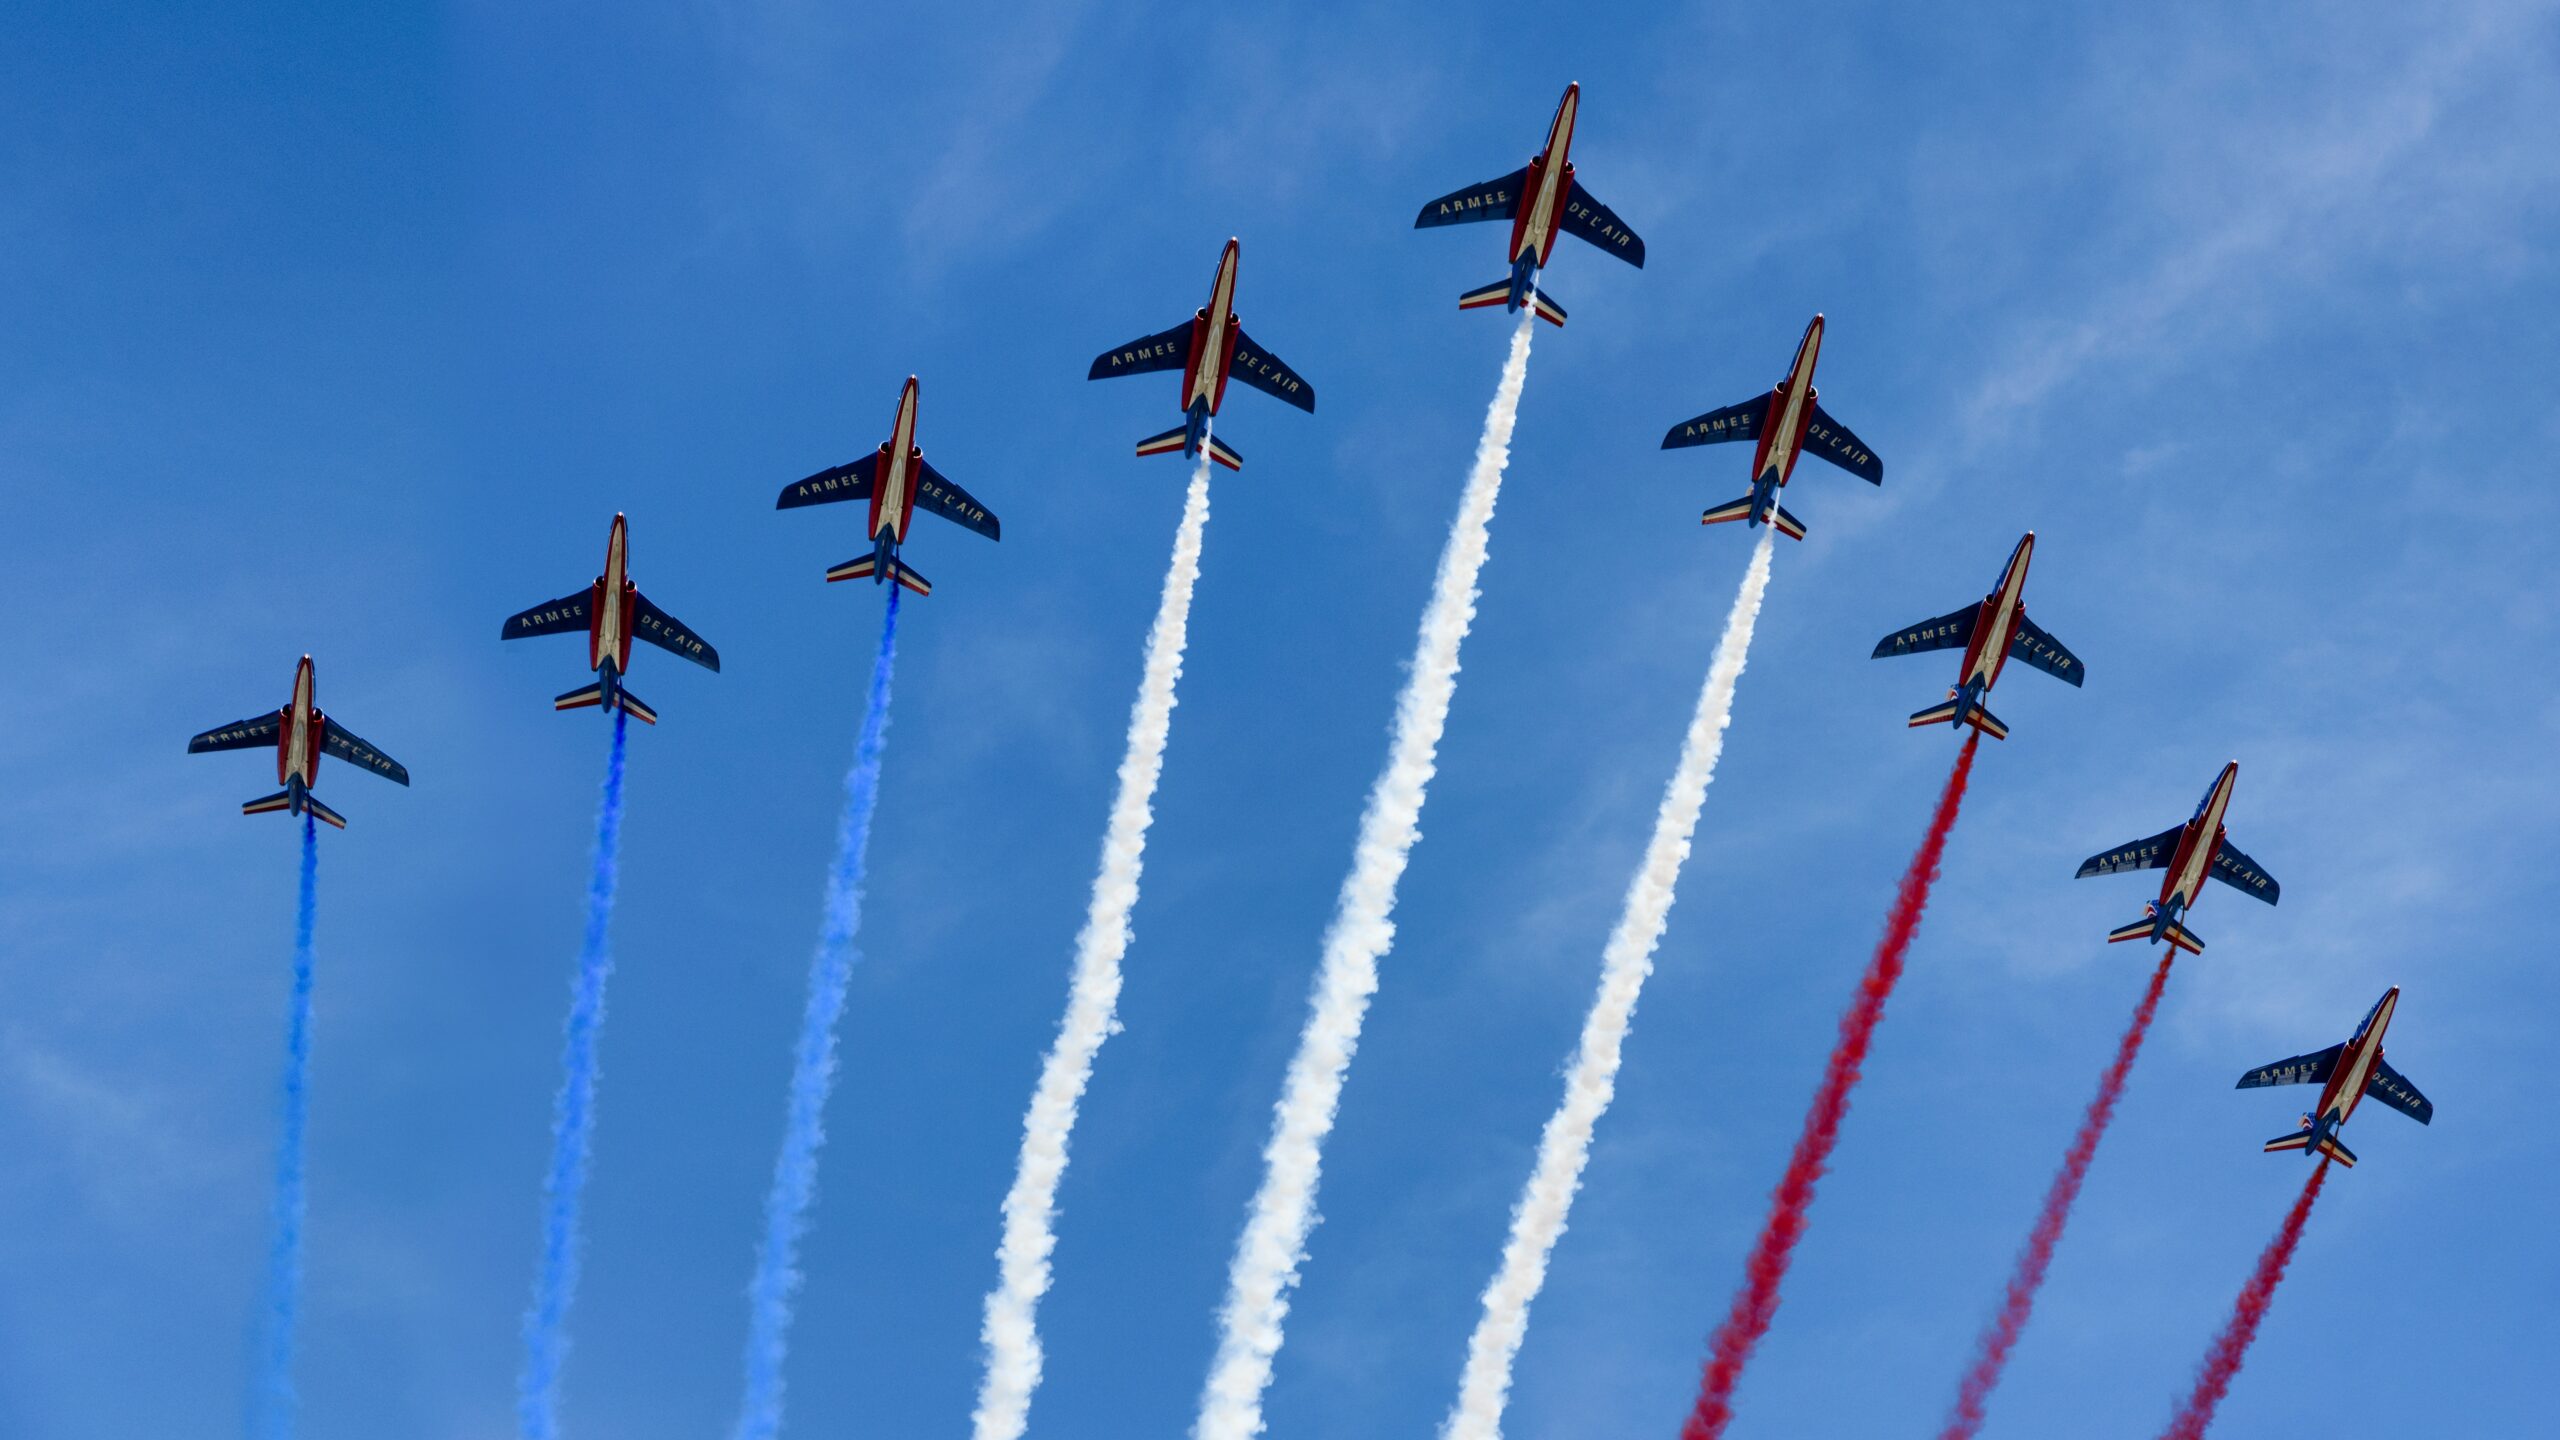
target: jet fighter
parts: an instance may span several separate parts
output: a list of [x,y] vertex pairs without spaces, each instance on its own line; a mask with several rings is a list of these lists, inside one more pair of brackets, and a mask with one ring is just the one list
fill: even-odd
[[716,672],[720,669],[717,651],[689,628],[651,603],[627,576],[627,519],[618,512],[611,525],[604,571],[590,586],[511,616],[502,625],[502,640],[585,631],[589,644],[590,665],[598,677],[597,682],[555,697],[555,710],[597,707],[609,712],[618,709],[646,723],[656,724],[658,714],[624,685],[635,636]]
[[1639,268],[1644,265],[1645,244],[1616,214],[1581,187],[1568,156],[1578,109],[1578,83],[1567,86],[1552,121],[1546,146],[1521,169],[1445,196],[1424,206],[1415,222],[1416,229],[1501,219],[1513,221],[1508,253],[1512,269],[1509,277],[1461,295],[1460,309],[1487,308],[1499,303],[1514,314],[1527,304],[1542,318],[1561,327],[1567,312],[1539,287],[1538,280],[1560,233],[1570,233]]
[[278,779],[284,788],[274,794],[243,803],[243,814],[256,814],[283,810],[294,816],[308,814],[340,830],[348,822],[312,794],[322,753],[331,754],[403,786],[410,784],[406,768],[320,711],[315,705],[315,672],[311,657],[305,654],[298,663],[290,699],[282,708],[193,736],[187,748],[190,754],[273,746],[276,750]]
[[1818,312],[1807,328],[1786,378],[1766,394],[1685,421],[1668,431],[1660,448],[1671,449],[1742,440],[1756,440],[1751,492],[1743,498],[1704,511],[1702,525],[1745,521],[1750,528],[1769,522],[1793,539],[1804,539],[1805,525],[1778,503],[1778,493],[1787,484],[1798,459],[1808,451],[1879,487],[1884,477],[1880,460],[1855,436],[1820,407],[1812,381],[1826,320]]
[[2167,941],[2175,948],[2200,955],[2205,943],[2184,926],[2183,915],[2194,904],[2206,875],[2273,905],[2280,899],[2280,886],[2261,866],[2226,840],[2223,819],[2236,782],[2237,764],[2234,760],[2218,775],[2188,822],[2144,839],[2133,841],[2087,859],[2074,878],[2154,868],[2167,870],[2158,899],[2146,905],[2146,917],[2110,932],[2109,944],[2134,940]]
[[2009,730],[1983,703],[2008,659],[2014,656],[2077,687],[2083,683],[2084,667],[2073,653],[2027,618],[2021,599],[2035,539],[2032,530],[2019,541],[1993,590],[1977,604],[1897,631],[1878,642],[1871,659],[1963,646],[1964,656],[1956,687],[1949,689],[1946,703],[1911,714],[1909,727],[1944,723],[1960,732],[1967,724],[1995,739],[2005,739]]
[[1312,388],[1289,367],[1246,335],[1232,307],[1239,257],[1239,242],[1231,237],[1222,253],[1208,305],[1174,328],[1121,345],[1097,357],[1089,369],[1088,380],[1171,370],[1182,371],[1183,425],[1137,442],[1137,456],[1178,453],[1195,458],[1205,444],[1214,461],[1232,470],[1241,470],[1241,454],[1208,432],[1232,377],[1313,414],[1316,400]]
[[829,582],[871,577],[879,585],[892,579],[921,596],[931,595],[931,583],[903,561],[900,550],[918,504],[992,540],[1000,540],[1000,522],[994,515],[925,460],[915,442],[919,389],[916,377],[909,376],[903,388],[889,438],[875,452],[786,486],[777,499],[777,510],[859,499],[870,500],[868,532],[873,542],[872,553],[832,566],[825,575]]
[[2431,1123],[2433,1104],[2384,1060],[2383,1037],[2395,1011],[2400,989],[2396,985],[2386,991],[2348,1040],[2323,1050],[2278,1061],[2244,1073],[2235,1089],[2292,1084],[2318,1084],[2323,1087],[2313,1112],[2302,1116],[2299,1131],[2267,1141],[2262,1149],[2269,1153],[2299,1150],[2353,1167],[2357,1158],[2336,1136],[2363,1098],[2372,1097],[2426,1125]]

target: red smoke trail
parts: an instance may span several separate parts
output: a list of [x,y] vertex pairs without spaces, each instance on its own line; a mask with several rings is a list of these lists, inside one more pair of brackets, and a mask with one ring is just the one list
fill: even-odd
[[2260,1257],[2256,1270],[2241,1293],[2229,1323],[2209,1351],[2193,1391],[2163,1434],[2163,1440],[2201,1440],[2238,1370],[2294,1254],[2329,1167],[2329,1160],[2322,1158],[2289,1212],[2277,1235]]
[[1980,1339],[1976,1362],[1964,1380],[1958,1400],[1939,1440],[1972,1440],[1984,1422],[1986,1401],[2000,1379],[2011,1351],[2024,1328],[2086,1174],[2158,1008],[2176,952],[2162,957],[2058,1171],[2007,1287],[2001,1311]]
[[1745,1281],[1713,1339],[1699,1398],[1683,1429],[1683,1440],[1717,1440],[1731,1419],[1730,1396],[1750,1355],[1775,1318],[1781,1284],[1848,1106],[1849,1097],[1921,919],[1968,782],[1980,735],[1968,735],[1939,798],[1925,837],[1903,877],[1884,932],[1852,1004],[1840,1021],[1840,1035],[1782,1180],[1773,1195],[1769,1216],[1747,1264]]

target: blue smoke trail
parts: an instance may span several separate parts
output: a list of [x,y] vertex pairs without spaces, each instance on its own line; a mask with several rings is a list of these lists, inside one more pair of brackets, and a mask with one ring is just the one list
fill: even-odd
[[281,1134],[276,1162],[271,1241],[260,1321],[261,1334],[248,1433],[259,1440],[287,1440],[293,1434],[296,1398],[292,1376],[302,1274],[302,1232],[305,1213],[305,1148],[311,1000],[313,986],[317,856],[315,816],[303,816],[294,956],[281,1097]]
[[835,857],[829,873],[821,939],[813,959],[804,1017],[797,1043],[783,1140],[766,1206],[764,1235],[749,1289],[750,1315],[741,1411],[734,1433],[738,1440],[773,1440],[780,1428],[784,1369],[793,1299],[799,1280],[795,1259],[814,1194],[825,1106],[834,1078],[837,1025],[844,1005],[860,917],[865,858],[876,803],[890,696],[900,589],[892,582],[854,762],[847,775]]
[[615,898],[628,716],[617,707],[599,811],[585,922],[563,1049],[564,1080],[555,1102],[553,1152],[545,1180],[541,1255],[533,1299],[523,1321],[525,1359],[519,1385],[518,1408],[520,1433],[529,1440],[552,1440],[558,1430],[559,1369],[566,1350],[565,1320],[578,1281],[580,1204],[587,1177],[597,1075],[597,1041],[604,1015],[604,990],[613,965],[607,937]]

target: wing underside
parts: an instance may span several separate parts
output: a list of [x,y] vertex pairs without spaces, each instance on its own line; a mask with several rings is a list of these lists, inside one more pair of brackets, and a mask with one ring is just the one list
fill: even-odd
[[1970,643],[1981,609],[1980,604],[1971,604],[1957,611],[1898,630],[1878,641],[1870,658],[1881,658],[1961,647]]
[[1735,441],[1756,440],[1766,419],[1774,392],[1768,392],[1743,402],[1706,413],[1672,427],[1664,438],[1661,448],[1669,449]]
[[786,486],[777,498],[776,509],[797,508],[820,504],[870,499],[880,453],[875,450],[852,462],[822,471]]
[[409,785],[409,775],[404,766],[373,745],[352,733],[332,718],[326,721],[322,745],[326,753],[404,786]]
[[1229,373],[1231,377],[1310,413],[1315,409],[1315,398],[1313,389],[1280,359],[1258,345],[1240,327],[1235,331],[1236,345]]
[[2010,647],[2011,654],[2023,662],[2076,686],[2083,684],[2084,668],[2079,659],[2056,639],[2036,625],[2021,611],[2018,615],[2018,625]]
[[1864,443],[1823,409],[1817,401],[1812,406],[1811,420],[1805,435],[1803,450],[1875,485],[1881,485],[1883,478],[1882,463]]
[[2259,864],[2231,844],[2226,837],[2219,847],[2208,872],[2213,878],[2271,905],[2278,903],[2281,887]]
[[1088,379],[1177,370],[1188,362],[1194,321],[1186,321],[1165,331],[1142,337],[1107,351],[1096,358],[1089,369]]
[[635,594],[633,636],[716,672],[720,669],[719,657],[715,648],[700,638],[696,632],[650,602],[645,595]]
[[1559,228],[1639,268],[1645,264],[1645,243],[1608,207],[1592,196],[1577,180],[1572,183]]
[[280,711],[271,711],[212,729],[192,737],[188,746],[188,753],[210,753],[272,746],[278,741],[283,718]]
[[1515,217],[1525,189],[1527,171],[1524,167],[1503,176],[1469,186],[1426,204],[1417,216],[1415,228],[1426,228],[1481,221],[1508,220]]
[[530,608],[508,618],[502,625],[502,639],[509,639],[587,631],[590,627],[590,611],[594,586],[589,586],[565,596]]
[[2265,1064],[2246,1072],[2234,1088],[2254,1088],[2300,1084],[2323,1084],[2329,1079],[2344,1048],[2343,1044]]
[[2149,838],[2132,841],[2088,858],[2075,874],[2075,878],[2129,871],[2167,868],[2185,828],[2180,824]]
[[2433,1103],[2402,1075],[2391,1067],[2383,1057],[2377,1055],[2372,1073],[2368,1077],[2364,1092],[2367,1096],[2424,1124],[2432,1123]]
[[1000,539],[1000,522],[996,516],[930,464],[919,459],[920,475],[915,498],[917,504],[992,540]]

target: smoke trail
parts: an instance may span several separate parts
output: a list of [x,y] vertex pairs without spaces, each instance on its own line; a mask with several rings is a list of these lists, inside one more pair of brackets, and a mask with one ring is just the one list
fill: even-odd
[[860,918],[867,845],[876,805],[890,698],[900,587],[892,580],[852,768],[846,774],[835,856],[828,875],[821,938],[814,956],[789,1090],[783,1139],[765,1209],[764,1233],[748,1292],[750,1307],[741,1411],[733,1434],[740,1440],[769,1440],[779,1433],[789,1330],[799,1278],[795,1259],[814,1197],[825,1107],[834,1080],[837,1026],[845,1003]]
[[305,813],[302,828],[294,951],[281,1096],[281,1132],[276,1160],[270,1249],[261,1311],[257,1377],[252,1394],[249,1433],[264,1440],[287,1440],[294,1432],[296,1397],[292,1376],[303,1266],[302,1232],[305,1215],[305,1159],[313,979],[317,857],[315,816]]
[[1252,1440],[1262,1428],[1261,1404],[1314,1214],[1323,1142],[1329,1133],[1368,1003],[1378,984],[1377,962],[1393,941],[1391,910],[1413,844],[1454,689],[1460,648],[1474,615],[1477,578],[1487,552],[1489,523],[1502,479],[1525,377],[1534,313],[1525,307],[1513,336],[1452,530],[1447,539],[1396,713],[1388,762],[1366,802],[1351,870],[1340,893],[1298,1049],[1291,1062],[1265,1153],[1265,1172],[1231,1264],[1221,1337],[1194,1428],[1198,1440]]
[[988,1355],[974,1419],[975,1440],[1016,1440],[1025,1430],[1030,1399],[1041,1378],[1043,1353],[1035,1322],[1038,1302],[1050,1285],[1056,1196],[1068,1159],[1068,1145],[1098,1051],[1117,1026],[1115,1011],[1149,826],[1186,647],[1188,614],[1198,573],[1209,498],[1210,458],[1205,445],[1195,464],[1156,617],[1145,646],[1141,685],[1131,713],[1127,743],[1085,924],[1077,939],[1069,1005],[1043,1066],[1028,1113],[1014,1180],[1005,1200],[999,1286],[986,1297],[982,1336]]
[[1536,1167],[1517,1205],[1498,1272],[1483,1296],[1483,1313],[1473,1333],[1458,1397],[1443,1432],[1447,1440],[1498,1440],[1515,1358],[1523,1341],[1531,1305],[1543,1286],[1552,1249],[1564,1230],[1586,1164],[1596,1124],[1612,1101],[1624,1043],[1676,894],[1676,888],[1717,762],[1770,573],[1775,529],[1762,534],[1725,625],[1644,856],[1605,949],[1602,977],[1566,1080],[1564,1098],[1542,1134]]
[[522,1324],[525,1355],[518,1393],[519,1429],[526,1440],[551,1440],[557,1434],[559,1372],[567,1346],[565,1323],[578,1280],[581,1206],[593,1130],[598,1038],[604,1015],[604,990],[613,968],[608,936],[616,888],[628,714],[617,707],[599,809],[583,932],[564,1038],[562,1086],[555,1100],[553,1150],[545,1177],[541,1251],[533,1297]]
[[1903,876],[1882,937],[1851,1006],[1840,1021],[1839,1038],[1747,1266],[1745,1282],[1735,1296],[1729,1314],[1714,1334],[1698,1400],[1683,1429],[1684,1440],[1716,1440],[1731,1420],[1731,1395],[1753,1351],[1775,1318],[1780,1288],[1805,1225],[1817,1182],[1826,1168],[1873,1036],[1917,930],[1966,789],[1980,736],[1978,731],[1966,739],[1939,798],[1923,842]]
[[1987,1400],[1999,1382],[2012,1349],[2022,1333],[2090,1165],[2158,1009],[2175,955],[2174,948],[2158,965],[2054,1179],[2006,1289],[2001,1310],[1979,1340],[1976,1361],[1964,1381],[1940,1440],[1972,1440],[1984,1423]]
[[2321,1158],[2239,1297],[2230,1320],[2210,1350],[2192,1392],[2163,1434],[2163,1440],[2201,1440],[2239,1369],[2295,1252],[2312,1208],[2324,1184],[2330,1161]]

